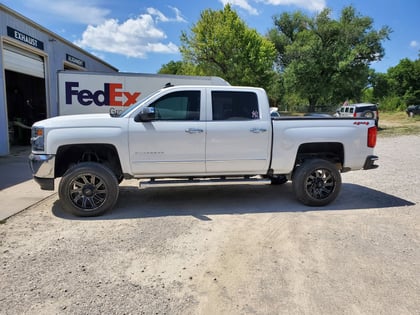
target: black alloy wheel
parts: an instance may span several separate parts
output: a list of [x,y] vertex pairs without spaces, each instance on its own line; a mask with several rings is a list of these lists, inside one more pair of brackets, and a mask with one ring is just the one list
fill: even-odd
[[77,216],[97,216],[102,214],[111,209],[115,204],[118,198],[119,191],[118,182],[114,174],[105,166],[98,163],[88,162],[84,162],[75,165],[66,172],[60,182],[59,189],[59,196],[65,209],[69,212]]
[[336,199],[341,188],[341,176],[338,170],[334,164],[326,160],[320,159],[312,159],[304,162],[302,165],[298,166],[293,175],[293,189],[297,198],[304,204],[310,206],[324,206]]

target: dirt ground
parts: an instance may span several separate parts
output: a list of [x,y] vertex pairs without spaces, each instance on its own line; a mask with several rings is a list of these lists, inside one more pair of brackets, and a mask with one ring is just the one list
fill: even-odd
[[266,185],[248,185],[136,188],[136,182],[125,182],[117,206],[111,213],[99,218],[76,218],[63,212],[55,195],[9,219],[0,228],[0,314],[420,314],[420,171],[418,154],[420,136],[379,138],[376,152],[380,157],[378,170],[344,173],[341,194],[335,202],[325,208],[312,208],[301,205],[293,197],[291,183],[278,187]]

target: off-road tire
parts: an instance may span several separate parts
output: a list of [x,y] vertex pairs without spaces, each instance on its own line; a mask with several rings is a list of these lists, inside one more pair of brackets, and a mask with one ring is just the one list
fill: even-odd
[[341,177],[340,173],[334,164],[326,160],[320,159],[306,160],[302,165],[298,166],[294,172],[292,180],[292,185],[296,198],[305,205],[312,206],[324,206],[335,200],[339,193],[341,188]]
[[112,209],[118,199],[119,191],[118,182],[116,176],[105,166],[101,164],[93,162],[83,162],[73,166],[65,173],[60,182],[58,192],[60,200],[64,209],[65,210],[77,216],[87,217],[92,216],[99,216]]

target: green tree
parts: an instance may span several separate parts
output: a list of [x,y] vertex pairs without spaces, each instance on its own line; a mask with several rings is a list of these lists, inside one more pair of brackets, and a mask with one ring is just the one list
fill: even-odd
[[162,66],[158,72],[160,74],[171,74],[180,75],[184,74],[184,70],[185,66],[184,62],[180,61],[170,61],[169,63],[162,65]]
[[200,16],[200,20],[192,26],[190,34],[183,32],[181,36],[181,40],[182,44],[180,49],[184,62],[194,65],[196,74],[215,76],[219,76],[223,78],[233,85],[250,85],[263,87],[267,87],[271,85],[274,77],[273,67],[276,56],[276,51],[274,45],[267,39],[259,34],[256,30],[248,28],[244,22],[240,19],[236,12],[232,10],[230,5],[226,5],[223,10],[216,11],[209,9],[202,12]]
[[388,95],[389,95],[389,88],[388,77],[386,74],[382,73],[378,73],[374,71],[372,71],[370,77],[370,82],[373,89],[372,92],[370,102],[377,103],[382,99]]
[[373,20],[368,17],[361,16],[350,6],[342,9],[341,16],[338,20],[331,19],[331,9],[325,9],[315,16],[311,18],[300,12],[292,14],[287,13],[274,17],[274,28],[268,32],[268,36],[275,45],[278,52],[278,69],[284,73],[285,88],[288,93],[296,93],[301,97],[309,101],[309,111],[314,111],[317,106],[328,104],[336,104],[348,99],[360,100],[369,78],[369,66],[371,62],[380,60],[384,55],[384,50],[381,44],[383,40],[388,39],[391,30],[386,26],[377,31],[373,29]]
[[310,19],[301,12],[298,11],[291,14],[291,13],[286,12],[279,16],[273,18],[274,20],[275,27],[268,32],[268,37],[274,44],[278,54],[277,57],[277,64],[280,72],[284,71],[293,59],[293,54],[287,54],[286,51],[287,47],[293,44],[293,43],[297,38],[298,34],[308,29],[308,26]]
[[160,74],[164,74],[185,75],[202,75],[204,74],[200,73],[196,66],[190,63],[189,63],[182,61],[171,61],[166,64],[162,65],[158,72]]
[[399,64],[388,69],[387,73],[377,73],[372,70],[371,72],[370,79],[372,90],[369,100],[371,102],[379,103],[381,110],[393,111],[400,110],[405,110],[406,107],[411,104],[420,104],[420,59],[413,61],[406,58],[399,61]]
[[403,102],[407,105],[411,104],[420,103],[420,59],[413,61],[406,58],[401,60],[397,66],[388,69],[387,74],[389,90],[388,88],[389,94],[402,98]]

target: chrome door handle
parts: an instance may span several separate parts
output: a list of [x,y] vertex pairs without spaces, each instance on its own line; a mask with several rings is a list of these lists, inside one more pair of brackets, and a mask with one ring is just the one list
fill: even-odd
[[192,134],[201,133],[205,131],[203,129],[195,128],[189,128],[184,131],[187,133]]
[[250,132],[255,133],[262,133],[267,131],[267,129],[263,128],[252,128],[251,127]]

